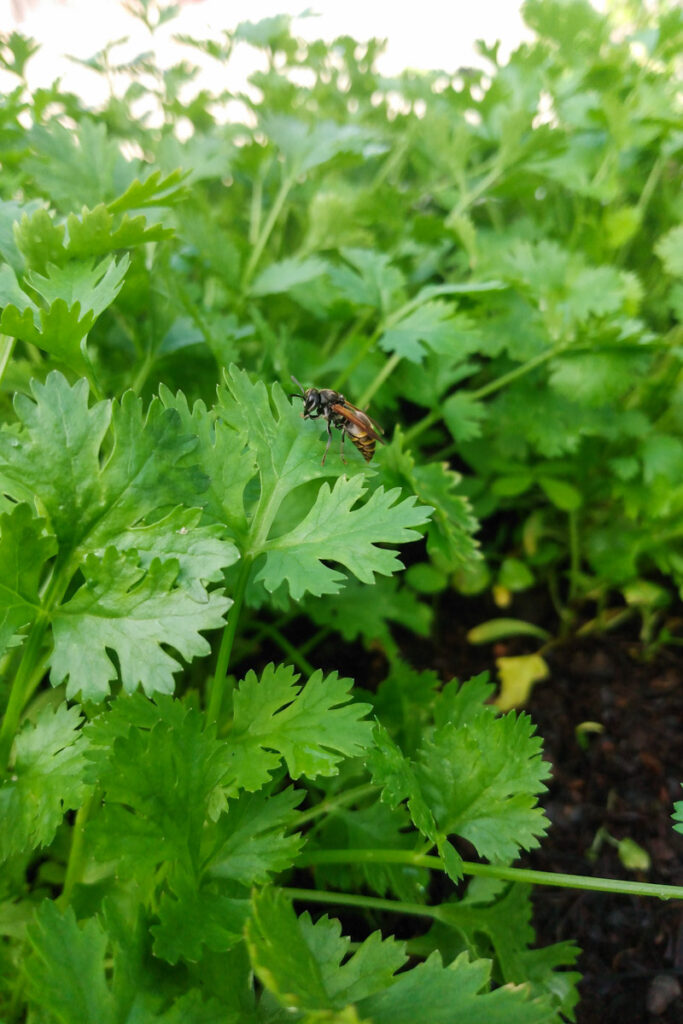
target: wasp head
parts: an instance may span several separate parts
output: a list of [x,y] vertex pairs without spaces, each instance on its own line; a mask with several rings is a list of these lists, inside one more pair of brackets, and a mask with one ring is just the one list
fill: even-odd
[[303,416],[305,419],[319,411],[321,404],[321,398],[319,390],[315,388],[309,388],[305,389],[297,379],[292,374],[292,379],[298,386],[301,390],[301,393],[292,393],[290,397],[302,398],[304,407]]

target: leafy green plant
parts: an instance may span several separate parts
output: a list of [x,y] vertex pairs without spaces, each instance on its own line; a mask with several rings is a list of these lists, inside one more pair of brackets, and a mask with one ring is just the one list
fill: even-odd
[[[569,625],[580,598],[595,599],[603,622],[614,590],[642,614],[648,639],[660,635],[671,587],[680,585],[680,337],[671,320],[680,307],[680,230],[675,158],[680,145],[668,74],[681,30],[680,11],[634,14],[658,31],[614,43],[609,22],[580,1],[525,5],[539,38],[501,67],[489,49],[490,74],[379,76],[376,43],[296,41],[284,16],[183,45],[223,63],[237,46],[258,47],[267,57],[248,94],[187,97],[191,64],[160,70],[147,55],[116,65],[114,43],[86,64],[117,87],[97,112],[55,87],[30,94],[24,72],[35,46],[16,34],[2,41],[0,62],[14,84],[0,101],[0,677],[0,820],[3,1020],[82,1021],[546,1021],[572,1019],[577,997],[574,944],[533,949],[531,884],[680,897],[677,887],[540,873],[510,865],[540,842],[548,825],[539,802],[549,770],[529,716],[492,705],[493,687],[482,675],[461,684],[413,669],[402,657],[399,628],[427,638],[441,594],[495,586],[500,599],[544,581]],[[322,430],[289,399],[290,375],[342,390],[387,426],[387,444],[367,466],[357,452],[322,463]],[[328,639],[382,653],[382,673],[359,668],[355,680],[315,665],[316,653]],[[150,31],[174,15],[141,0],[131,6]],[[159,128],[136,112],[140,96],[157,105]],[[221,116],[236,99],[247,109],[243,124]],[[546,642],[549,635],[538,623],[525,630]],[[483,520],[483,556],[473,536]]]

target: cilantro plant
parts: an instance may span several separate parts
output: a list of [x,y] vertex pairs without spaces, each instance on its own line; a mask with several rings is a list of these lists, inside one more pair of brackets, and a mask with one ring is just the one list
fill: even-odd
[[[534,949],[529,886],[540,883],[681,897],[674,887],[544,875],[511,865],[547,831],[539,798],[549,771],[528,714],[499,711],[484,675],[459,684],[413,668],[402,658],[397,626],[427,638],[437,595],[454,586],[467,593],[495,581],[499,596],[544,580],[564,617],[583,594],[602,600],[619,588],[657,630],[672,587],[680,584],[680,339],[672,321],[680,306],[681,238],[675,159],[680,143],[669,75],[681,30],[680,12],[662,7],[630,39],[614,42],[611,23],[579,0],[525,4],[538,38],[502,65],[484,48],[492,70],[382,78],[375,66],[379,43],[299,41],[286,16],[242,25],[214,40],[181,39],[187,49],[226,63],[237,46],[257,48],[266,58],[244,95],[190,95],[191,63],[160,70],[148,55],[117,65],[115,43],[85,63],[113,86],[108,103],[94,111],[58,86],[30,92],[24,70],[36,47],[17,33],[1,40],[0,63],[11,83],[0,103],[0,725],[1,1018],[71,1022],[172,1021],[571,1021],[577,998],[574,944]],[[322,462],[322,430],[289,397],[291,373],[303,381],[341,389],[386,426],[388,444],[368,466],[356,451]],[[353,680],[315,664],[321,642],[328,637],[381,651],[384,671]],[[141,0],[129,6],[152,32],[174,12]],[[156,128],[140,112],[140,98],[157,109]],[[239,100],[245,116],[224,120]],[[483,555],[473,535],[483,520]]]

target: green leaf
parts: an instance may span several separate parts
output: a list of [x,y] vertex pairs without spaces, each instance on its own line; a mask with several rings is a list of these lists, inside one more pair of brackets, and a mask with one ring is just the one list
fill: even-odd
[[2,825],[0,836],[0,860],[5,861],[10,857],[50,844],[66,812],[80,807],[86,791],[84,750],[85,746],[80,728],[81,716],[77,708],[62,704],[54,709],[46,707],[16,735],[11,776],[5,776],[0,787],[0,818]]
[[659,239],[655,245],[655,251],[664,265],[665,270],[673,277],[683,277],[683,225],[678,225],[671,229]]
[[[184,877],[196,878],[203,860],[202,843],[213,838],[214,833],[205,826],[229,762],[229,752],[225,742],[219,742],[206,730],[203,715],[170,698],[158,697],[154,705],[137,700],[118,699],[121,705],[117,722],[109,723],[110,713],[105,714],[101,725],[96,721],[88,731],[92,744],[89,756],[96,768],[96,777],[106,797],[106,803],[89,825],[96,854],[102,860],[117,858],[123,869],[137,875],[166,862],[173,862]],[[142,712],[150,721],[123,728],[126,718],[136,720]],[[110,739],[113,728],[116,738]]]
[[27,275],[27,282],[50,305],[59,300],[64,301],[71,310],[77,304],[82,315],[92,314],[91,323],[113,302],[121,289],[126,272],[130,264],[129,256],[124,256],[118,262],[112,257],[106,258],[95,264],[72,261],[64,267],[59,267],[48,262],[45,276],[31,270]]
[[350,1004],[357,1003],[376,991],[382,991],[391,983],[394,973],[407,961],[403,945],[392,939],[382,940],[379,932],[375,932],[349,956],[350,939],[342,938],[340,922],[324,917],[313,923],[308,912],[297,918],[285,893],[277,890],[265,889],[253,899],[253,915],[246,928],[247,943],[254,971],[266,988],[275,995],[281,1006],[291,1010],[305,1011],[342,1009]]
[[287,292],[296,286],[307,283],[327,273],[328,265],[325,261],[317,257],[309,257],[301,260],[294,257],[279,261],[268,266],[259,274],[250,287],[250,293],[255,296],[260,296]]
[[564,480],[552,477],[540,477],[538,482],[540,486],[552,503],[558,508],[564,511],[570,512],[578,510],[584,502],[580,491],[573,485]]
[[379,339],[378,344],[385,351],[394,353],[414,363],[421,363],[428,348],[442,355],[458,356],[463,360],[474,348],[472,336],[465,335],[466,342],[464,345],[460,319],[456,317],[452,306],[443,301],[433,300],[420,306],[387,328]]
[[292,866],[303,844],[303,837],[298,834],[287,834],[296,824],[294,810],[304,797],[304,792],[291,788],[272,795],[265,790],[255,794],[242,793],[238,799],[228,801],[227,812],[217,821],[210,859],[205,862],[205,870],[208,877],[239,882],[247,888],[270,881],[272,876]]
[[433,953],[426,961],[399,975],[392,986],[360,1002],[359,1009],[363,1017],[367,1016],[376,1024],[412,1024],[417,1020],[429,1020],[431,1024],[492,1024],[545,1024],[555,1018],[547,1001],[539,999],[531,1000],[528,986],[505,985],[489,992],[491,963],[483,959],[471,963],[466,953],[462,953],[448,966],[443,966],[439,953]]
[[[210,645],[199,631],[224,626],[224,614],[233,602],[217,594],[205,595],[199,602],[184,590],[175,588],[179,568],[177,560],[153,560],[146,571],[140,566],[135,552],[120,553],[110,546],[101,559],[89,555],[81,567],[86,581],[53,615],[54,650],[51,659],[51,683],[56,686],[67,680],[67,696],[81,692],[82,699],[102,700],[109,692],[109,684],[120,676],[125,691],[132,692],[140,685],[149,696],[154,692],[171,693],[174,687],[174,674],[182,668],[179,662],[168,654],[163,647],[172,645],[186,661],[210,653]],[[118,669],[106,651],[116,652]]]
[[522,850],[536,847],[547,826],[542,809],[537,806],[537,796],[545,788],[543,781],[550,773],[550,767],[542,760],[540,739],[534,736],[534,727],[527,715],[496,717],[492,709],[488,714],[477,716],[475,722],[457,725],[445,724],[425,740],[419,753],[418,776],[420,787],[441,831],[460,835],[472,842],[480,856],[499,862],[509,862]]
[[283,114],[271,114],[262,118],[263,127],[270,140],[276,144],[285,157],[291,174],[303,174],[326,163],[342,152],[371,154],[375,137],[366,129],[357,124],[337,124],[328,120],[322,120],[312,126],[292,116]]
[[357,476],[350,479],[339,477],[332,490],[326,482],[321,486],[315,503],[303,520],[289,533],[269,541],[264,545],[266,560],[256,576],[272,594],[285,581],[294,600],[298,600],[307,592],[316,595],[337,593],[345,576],[323,564],[323,559],[337,562],[345,566],[362,582],[373,583],[375,573],[390,575],[402,567],[394,551],[378,547],[378,542],[399,543],[416,539],[415,528],[426,522],[432,509],[428,506],[416,506],[416,497],[410,497],[398,502],[400,491],[397,487],[385,493],[380,486],[361,507],[353,508],[365,492],[362,478]]
[[494,643],[500,640],[515,636],[533,636],[545,641],[551,640],[551,635],[545,630],[528,621],[508,618],[496,618],[480,624],[468,631],[467,638],[468,642],[474,644],[481,644]]
[[23,503],[15,506],[10,512],[0,515],[0,656],[9,646],[14,646],[20,642],[17,631],[32,623],[40,607],[40,596],[39,589],[46,563],[56,552],[55,538],[45,533],[45,522],[33,516],[29,506]]
[[432,506],[433,511],[428,530],[428,551],[435,565],[445,571],[453,571],[481,557],[472,534],[478,525],[467,498],[457,493],[462,477],[448,468],[447,463],[433,463],[417,464],[412,453],[404,449],[404,439],[400,427],[396,427],[392,441],[384,455],[385,478],[407,486],[425,505]]
[[[6,491],[17,500],[39,500],[61,549],[89,552],[101,549],[155,510],[184,503],[193,506],[206,483],[204,476],[187,458],[197,441],[182,432],[179,416],[172,409],[166,410],[155,400],[144,417],[140,400],[127,391],[120,403],[100,402],[89,408],[87,383],[82,380],[71,387],[63,376],[53,371],[44,383],[32,382],[34,400],[18,395],[14,405],[23,429],[18,432],[0,431],[0,479]],[[102,464],[104,441],[111,423],[113,449]]]
[[341,254],[350,266],[341,266],[330,271],[330,279],[339,292],[353,304],[359,306],[369,306],[387,312],[400,302],[404,284],[403,274],[392,263],[391,255],[367,249],[346,247],[341,250]]
[[105,980],[105,955],[108,937],[97,919],[91,917],[81,929],[77,924],[72,907],[61,915],[55,904],[46,900],[37,908],[35,921],[27,931],[32,953],[25,966],[31,999],[48,1014],[64,1024],[115,1024],[117,1018],[114,1000]]
[[128,184],[126,190],[119,196],[107,204],[108,210],[113,213],[137,209],[172,206],[185,199],[186,193],[183,183],[186,174],[181,170],[176,170],[164,176],[161,170],[155,170],[142,181],[136,178]]
[[452,395],[443,403],[442,410],[443,418],[454,440],[465,442],[481,436],[482,432],[482,423],[487,417],[486,406],[466,391],[459,391]]
[[379,644],[384,650],[393,652],[397,648],[389,627],[393,623],[402,626],[421,636],[428,636],[433,616],[431,607],[417,599],[413,590],[406,586],[400,587],[396,577],[382,577],[377,579],[372,588],[350,580],[338,594],[307,599],[305,603],[306,612],[316,625],[334,628],[348,643],[362,637],[366,645]]
[[352,680],[339,678],[336,672],[323,678],[322,672],[316,671],[304,686],[297,685],[298,676],[291,667],[268,665],[259,679],[252,670],[239,685],[234,696],[234,722],[230,735],[233,763],[230,775],[232,787],[255,790],[263,786],[284,758],[291,778],[335,775],[343,758],[357,756],[371,745],[373,724],[362,720],[371,708],[366,704],[350,703]]
[[[464,937],[472,957],[495,955],[503,980],[508,983],[529,983],[533,995],[549,997],[552,1004],[570,1020],[574,1019],[573,1010],[578,1001],[577,982],[581,979],[578,973],[557,970],[574,964],[580,952],[574,943],[562,942],[540,949],[530,949],[536,937],[531,923],[532,907],[530,886],[512,885],[493,897],[476,881],[469,886],[465,899],[443,905],[440,910],[439,920]],[[434,929],[443,941],[442,926],[440,922]]]

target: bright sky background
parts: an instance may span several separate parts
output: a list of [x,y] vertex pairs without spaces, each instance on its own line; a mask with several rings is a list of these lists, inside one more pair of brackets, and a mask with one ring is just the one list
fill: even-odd
[[[421,0],[417,3],[386,2],[382,0],[272,0],[205,0],[188,4],[161,36],[159,57],[162,64],[171,64],[183,56],[197,60],[196,51],[175,50],[169,36],[182,31],[205,38],[246,20],[254,21],[280,13],[297,14],[308,8],[318,13],[320,17],[300,19],[294,29],[305,38],[349,34],[361,40],[374,36],[388,39],[388,50],[380,65],[380,72],[391,75],[408,67],[419,69],[440,68],[450,71],[476,62],[472,43],[479,37],[491,43],[500,38],[505,55],[528,35],[519,12],[520,0]],[[24,0],[26,15],[21,22],[14,21],[12,0],[0,0],[0,30],[7,31],[15,27],[43,44],[41,52],[29,63],[29,81],[33,86],[50,84],[54,78],[61,75],[63,86],[83,95],[87,102],[98,103],[98,77],[63,59],[65,54],[87,58],[113,39],[130,35],[131,44],[115,52],[120,60],[150,48],[149,34],[127,14],[119,0],[43,0],[31,9],[31,0]],[[245,76],[249,69],[236,55],[232,71]],[[215,88],[243,84],[222,80]],[[212,89],[213,82],[204,80],[202,84]]]

